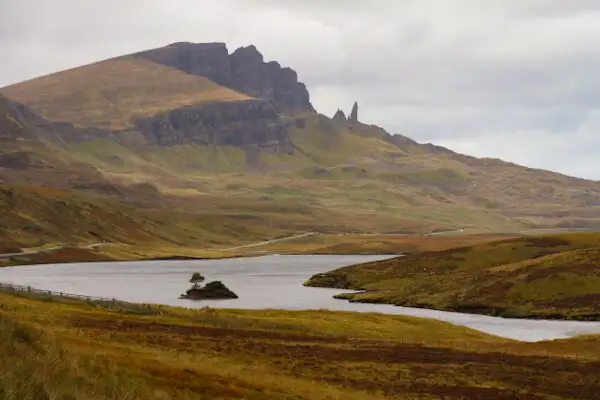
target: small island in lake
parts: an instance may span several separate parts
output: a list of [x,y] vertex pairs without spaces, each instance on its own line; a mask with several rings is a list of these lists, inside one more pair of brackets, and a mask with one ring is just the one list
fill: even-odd
[[210,282],[203,286],[199,284],[206,279],[198,273],[194,273],[189,283],[193,283],[192,287],[186,291],[187,292],[179,297],[182,299],[201,300],[206,299],[236,299],[239,297],[221,282],[217,281]]

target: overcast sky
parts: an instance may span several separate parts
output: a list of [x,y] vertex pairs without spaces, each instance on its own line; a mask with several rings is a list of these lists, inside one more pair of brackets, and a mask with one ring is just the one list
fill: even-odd
[[276,60],[295,69],[309,88],[314,106],[321,112],[331,116],[339,106],[349,112],[354,100],[360,101],[360,119],[422,142],[433,142],[467,154],[492,157],[594,179],[600,178],[600,2],[594,0],[211,0],[0,0],[0,86],[86,63],[179,41],[228,43],[230,51],[242,45],[255,44],[268,60]]

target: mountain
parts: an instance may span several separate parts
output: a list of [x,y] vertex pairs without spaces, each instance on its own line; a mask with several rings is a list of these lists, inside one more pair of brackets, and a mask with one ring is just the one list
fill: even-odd
[[255,46],[241,47],[230,55],[224,43],[176,43],[166,47],[134,54],[133,57],[144,59],[181,70],[188,74],[205,77],[219,84],[256,98],[261,98],[270,102],[279,110],[300,109],[308,111],[314,111],[310,102],[308,90],[304,84],[298,81],[298,75],[293,69],[282,67],[277,61],[264,62],[264,58]]
[[340,109],[331,119],[314,111],[306,86],[298,80],[298,73],[273,61],[267,63],[253,45],[231,52],[222,43],[177,43],[165,47],[119,57],[41,77],[0,89],[7,98],[0,121],[0,139],[11,144],[2,148],[0,176],[6,183],[44,186],[108,196],[140,206],[227,214],[238,214],[273,222],[291,229],[394,231],[420,231],[467,228],[488,231],[516,231],[533,228],[600,228],[600,183],[519,166],[499,160],[471,158],[431,144],[421,144],[402,135],[393,135],[376,126],[360,122],[359,103],[349,99],[347,114]]

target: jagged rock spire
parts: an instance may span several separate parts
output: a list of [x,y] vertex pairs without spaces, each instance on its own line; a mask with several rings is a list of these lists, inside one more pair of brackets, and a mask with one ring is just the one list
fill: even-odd
[[338,121],[344,121],[344,123],[347,119],[345,113],[340,109],[338,109],[334,115],[333,118],[333,120]]
[[355,102],[352,108],[351,114],[350,115],[349,120],[353,122],[358,122],[358,104],[359,103]]

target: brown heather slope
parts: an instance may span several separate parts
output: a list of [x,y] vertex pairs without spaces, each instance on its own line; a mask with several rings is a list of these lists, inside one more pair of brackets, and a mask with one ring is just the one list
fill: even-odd
[[338,296],[353,301],[382,303],[515,317],[551,318],[591,320],[600,320],[600,233],[579,233],[547,236],[527,236],[437,251],[430,251],[384,261],[357,265],[314,276],[307,282],[306,286],[331,287],[367,290],[361,293]]
[[252,98],[216,84],[204,77],[189,75],[178,70],[137,58],[121,58],[106,61],[38,78],[2,89],[3,93],[11,99],[27,105],[40,116],[53,121],[67,121],[81,126],[117,129],[130,127],[132,118],[151,115],[183,106],[195,105],[210,101],[228,101],[247,100]]
[[[269,227],[268,222],[259,218],[246,219],[230,214],[216,215],[210,212],[196,213],[135,207],[116,201],[96,196],[87,196],[65,191],[35,187],[19,187],[0,185],[0,240],[3,244],[0,253],[18,252],[22,248],[35,248],[40,246],[63,245],[84,245],[105,242],[132,246],[132,251],[136,248],[169,248],[172,254],[185,253],[187,248],[208,248],[264,240],[280,235],[284,235],[292,231],[275,227]],[[67,257],[61,254],[60,259]]]
[[[600,228],[600,183],[494,160],[469,157],[429,144],[420,144],[400,135],[392,135],[375,126],[338,118],[334,120],[313,112],[305,89],[294,71],[272,62],[265,63],[255,47],[244,48],[229,55],[224,45],[181,43],[65,71],[0,89],[1,93],[21,101],[51,119],[86,125],[78,128],[60,123],[36,131],[41,158],[53,158],[61,167],[36,170],[35,174],[13,169],[9,177],[0,170],[0,178],[14,184],[29,184],[108,193],[123,187],[151,183],[158,191],[156,199],[144,199],[140,192],[136,197],[155,207],[165,207],[165,196],[189,206],[206,198],[221,199],[243,210],[245,204],[303,204],[344,218],[345,230],[352,230],[354,220],[371,221],[356,229],[374,232],[391,231],[470,228],[488,232],[515,232],[530,228]],[[16,142],[14,152],[28,152],[23,143]],[[77,174],[76,184],[66,176]]]
[[0,388],[15,394],[10,399],[26,400],[43,398],[112,399],[299,399],[314,400],[337,399],[359,400],[408,399],[596,399],[600,384],[599,339],[594,337],[533,343],[524,343],[500,338],[443,322],[403,316],[320,311],[179,309],[112,302],[84,302],[32,294],[16,297],[0,293],[0,371]]

